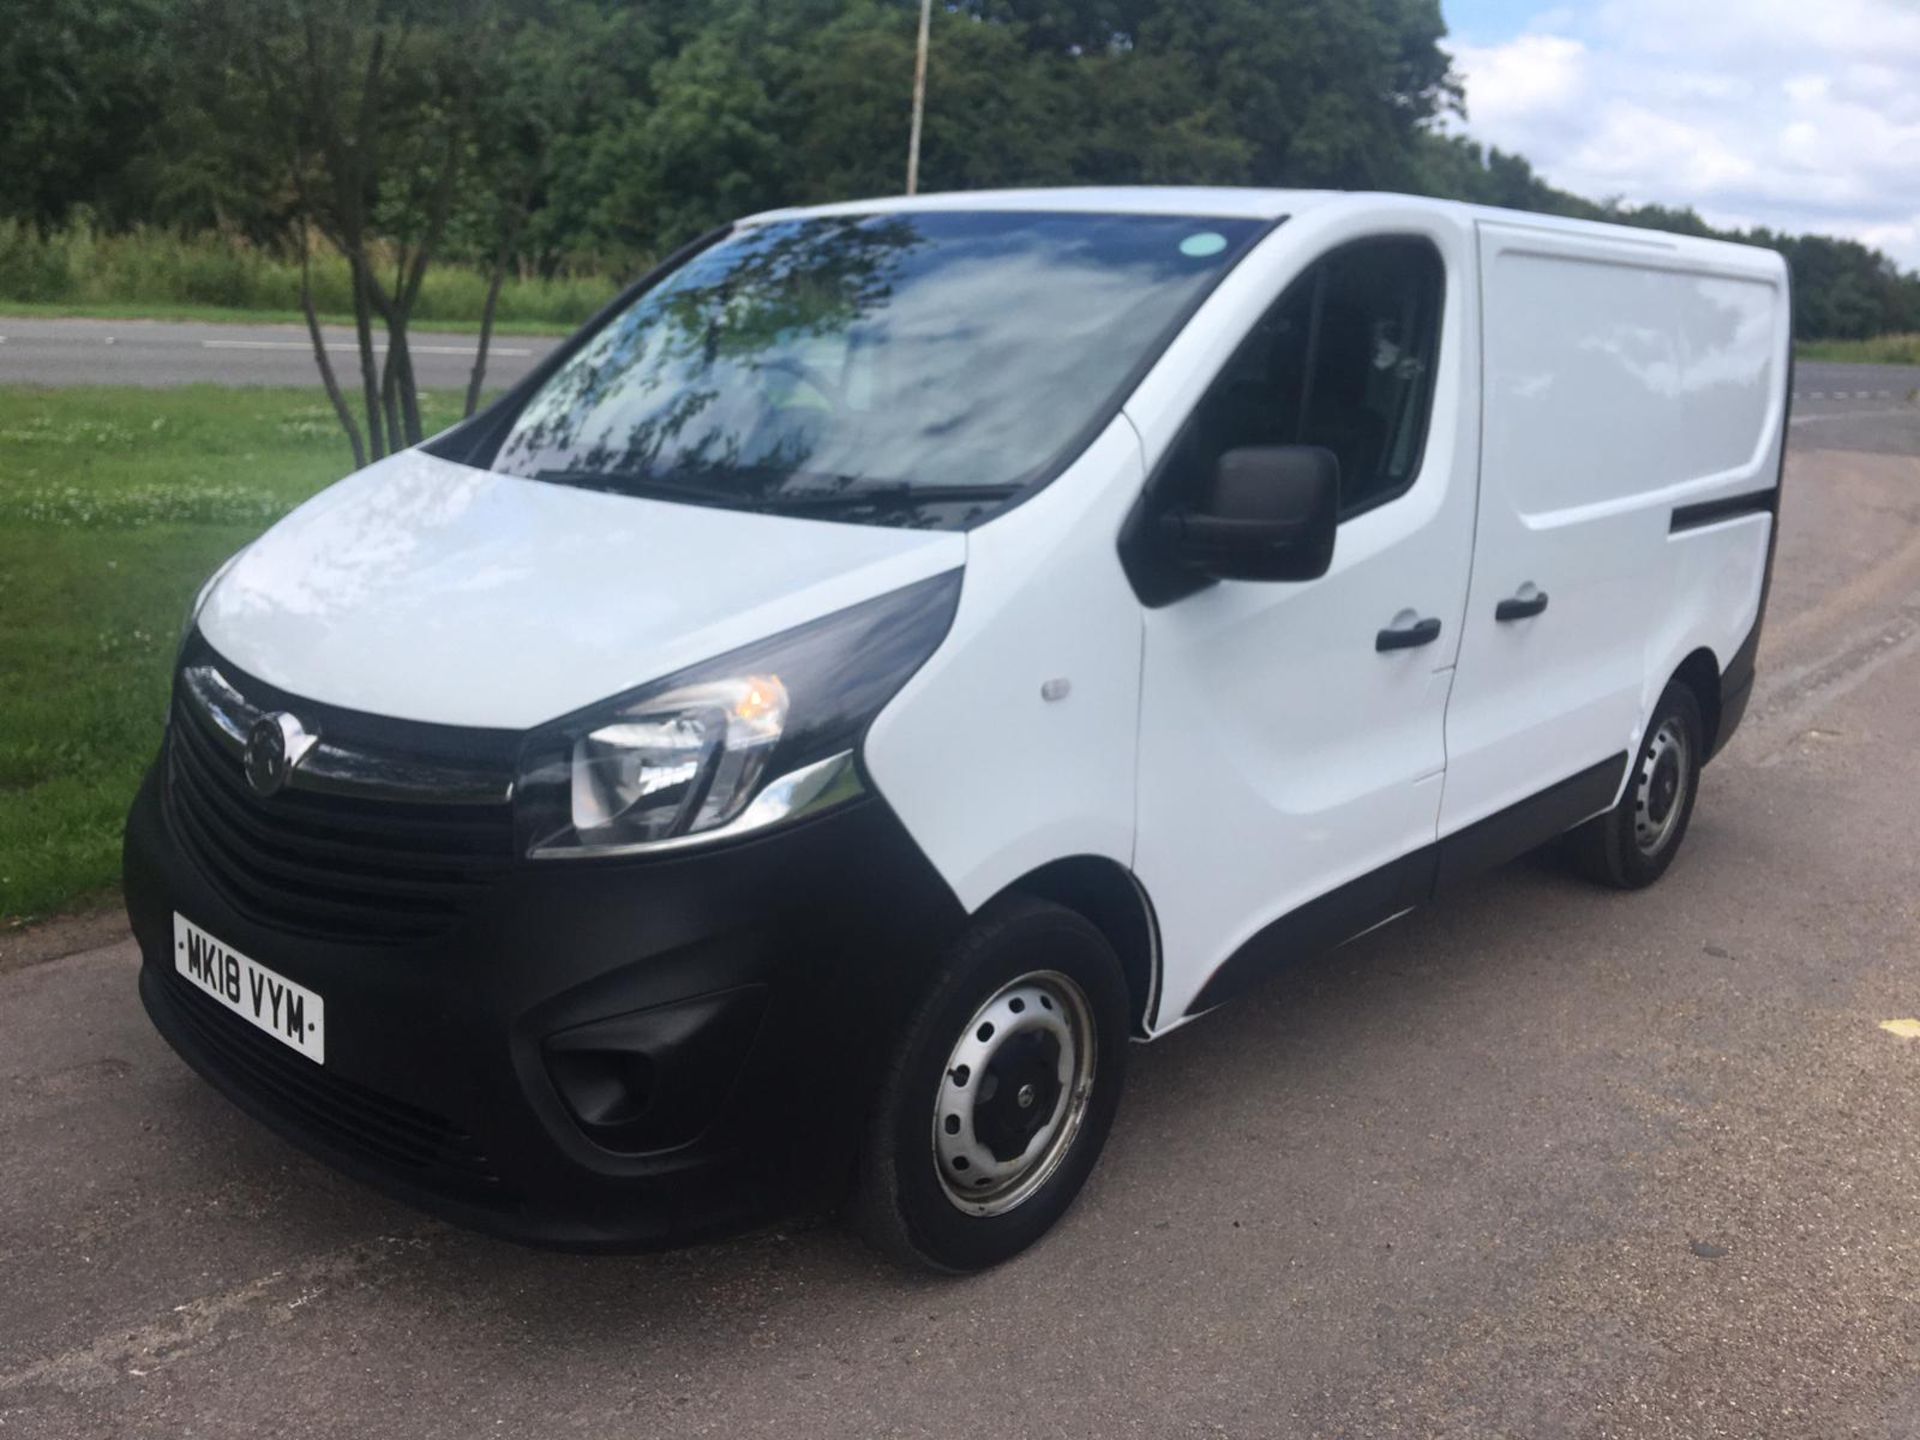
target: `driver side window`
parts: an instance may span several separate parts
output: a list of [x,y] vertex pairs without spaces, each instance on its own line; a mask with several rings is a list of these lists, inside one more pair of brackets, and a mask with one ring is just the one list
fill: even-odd
[[1342,520],[1387,502],[1409,489],[1420,468],[1431,404],[1444,280],[1443,262],[1429,241],[1408,237],[1386,237],[1349,243],[1312,264],[1258,321],[1196,409],[1172,459],[1172,493],[1186,498],[1203,494],[1220,454],[1244,446],[1313,445],[1331,449],[1340,461]]

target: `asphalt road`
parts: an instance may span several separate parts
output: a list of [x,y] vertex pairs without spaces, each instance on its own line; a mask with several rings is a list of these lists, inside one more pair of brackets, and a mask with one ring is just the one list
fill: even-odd
[[1048,1241],[1007,1268],[963,1281],[901,1275],[832,1227],[801,1227],[663,1257],[581,1258],[526,1251],[429,1222],[313,1164],[232,1109],[173,1057],[141,1016],[127,943],[48,961],[0,958],[0,1436],[750,1436],[1299,1436],[1920,1437],[1920,1044],[1881,1027],[1920,1012],[1920,444],[1887,454],[1874,422],[1816,418],[1795,429],[1778,571],[1754,712],[1708,775],[1688,845],[1662,885],[1632,897],[1593,890],[1533,860],[1489,876],[1457,900],[1371,935],[1136,1055],[1109,1151],[1082,1201]]
[[[309,338],[301,326],[205,324],[157,321],[11,318],[0,315],[0,385],[27,384],[55,387],[96,384],[161,387],[197,383],[300,386],[318,384]],[[1796,437],[1805,445],[1845,445],[1902,454],[1920,453],[1920,368],[1802,362],[1797,369],[1794,406]],[[473,336],[420,331],[411,338],[417,373],[426,388],[464,388],[470,375],[476,343]],[[488,384],[497,387],[514,383],[559,341],[552,338],[497,335],[489,346]],[[324,333],[344,384],[357,355],[351,330],[329,327]]]
[[[309,336],[303,326],[210,324],[132,320],[0,318],[0,385],[24,384],[48,386],[107,385],[162,387],[192,384],[299,386],[319,384]],[[410,336],[416,373],[423,388],[465,388],[475,359],[476,336],[418,332]],[[495,388],[513,383],[559,341],[551,338],[496,335],[490,343],[487,384]],[[357,374],[357,350],[351,329],[327,326],[323,333],[342,385],[351,387]]]
[[1803,361],[1796,366],[1794,399],[1790,421],[1794,446],[1804,449],[1838,448],[1898,455],[1920,455],[1920,366],[1872,366]]

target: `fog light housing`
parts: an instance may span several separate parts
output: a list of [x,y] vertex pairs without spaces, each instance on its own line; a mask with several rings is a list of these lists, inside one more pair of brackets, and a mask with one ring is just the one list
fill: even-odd
[[577,1122],[591,1134],[621,1133],[642,1122],[651,1108],[654,1092],[652,1059],[644,1053],[585,1049],[549,1052],[548,1063],[554,1082]]
[[749,985],[596,1021],[551,1035],[543,1046],[548,1073],[567,1110],[587,1137],[608,1150],[629,1154],[678,1148],[699,1138],[719,1112],[741,1070],[765,1012],[765,986]]

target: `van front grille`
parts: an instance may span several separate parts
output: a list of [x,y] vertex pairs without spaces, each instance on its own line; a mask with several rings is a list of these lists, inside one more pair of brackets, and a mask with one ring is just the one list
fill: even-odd
[[228,903],[252,920],[297,934],[359,943],[403,944],[443,933],[511,865],[513,830],[510,805],[376,799],[294,787],[263,797],[248,784],[240,757],[219,725],[183,692],[176,697],[166,750],[167,807],[172,829],[185,853]]
[[323,1142],[438,1190],[500,1194],[501,1178],[476,1141],[445,1118],[360,1085],[291,1052],[278,1041],[231,1015],[175,973],[167,972],[164,985],[172,1009],[203,1058],[255,1100]]

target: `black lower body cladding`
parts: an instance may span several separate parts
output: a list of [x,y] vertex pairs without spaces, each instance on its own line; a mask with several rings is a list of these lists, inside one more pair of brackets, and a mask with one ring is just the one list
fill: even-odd
[[[250,917],[179,846],[157,766],[130,812],[123,863],[126,904],[143,956],[140,992],[158,1029],[194,1068],[250,1113],[335,1166],[452,1220],[528,1242],[585,1248],[644,1248],[720,1234],[836,1200],[850,1180],[867,1103],[888,1036],[924,978],[923,967],[965,920],[957,901],[887,807],[875,797],[747,843],[642,860],[515,862],[443,934],[399,944],[355,943],[300,933]],[[315,1064],[214,1001],[174,969],[175,912],[235,950],[324,998],[326,1064]]]

